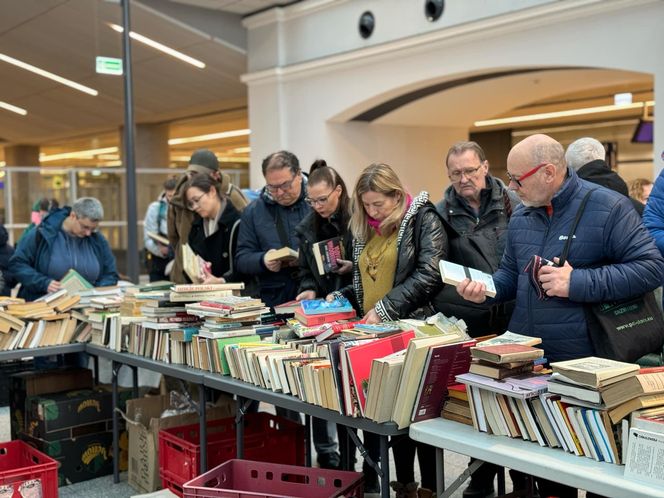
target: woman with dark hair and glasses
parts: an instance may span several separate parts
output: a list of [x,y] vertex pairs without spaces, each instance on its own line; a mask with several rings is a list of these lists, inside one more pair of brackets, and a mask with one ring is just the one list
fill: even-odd
[[313,251],[315,243],[338,237],[345,249],[344,255],[350,255],[351,241],[348,228],[350,217],[350,200],[344,181],[334,169],[327,166],[324,160],[317,160],[309,175],[306,201],[313,209],[294,230],[300,240],[299,261],[301,279],[296,299],[301,300],[322,297],[349,284],[352,263],[346,259],[338,260],[340,266],[331,273],[320,275]]
[[205,272],[202,283],[211,284],[237,280],[234,269],[233,260],[235,250],[237,243],[237,236],[240,220],[240,214],[234,206],[220,190],[220,184],[207,175],[195,175],[186,184],[183,189],[184,196],[188,209],[195,213],[188,239],[188,243],[193,252],[209,263],[209,267]]

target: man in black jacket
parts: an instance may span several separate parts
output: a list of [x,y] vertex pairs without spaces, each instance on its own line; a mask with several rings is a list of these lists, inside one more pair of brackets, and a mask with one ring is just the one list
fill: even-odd
[[[602,143],[595,139],[590,137],[584,137],[575,141],[569,145],[565,153],[565,159],[568,166],[574,169],[579,177],[590,182],[600,185],[629,197],[629,191],[626,183],[617,173],[613,171],[605,161],[606,154],[605,149]],[[632,203],[641,217],[643,215],[644,205],[638,201],[630,197]]]
[[[449,261],[480,270],[490,274],[496,271],[500,263],[507,238],[507,226],[512,212],[519,203],[517,196],[499,179],[489,174],[489,165],[483,150],[476,142],[463,141],[455,144],[449,149],[446,159],[447,174],[452,184],[446,190],[443,198],[436,207],[443,219],[449,241]],[[493,333],[500,334],[506,330],[513,306],[512,302],[499,305],[474,304],[460,297],[453,286],[446,285],[433,301],[436,311],[465,320],[472,338]],[[463,494],[464,498],[484,497],[493,493],[493,481],[497,469],[496,465],[484,463],[472,476],[471,482]]]

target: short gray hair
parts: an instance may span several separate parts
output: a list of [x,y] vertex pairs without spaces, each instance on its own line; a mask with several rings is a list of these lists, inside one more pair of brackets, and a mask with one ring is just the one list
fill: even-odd
[[76,216],[80,219],[86,218],[94,222],[97,222],[103,219],[104,212],[102,205],[98,199],[91,197],[84,197],[76,200],[72,206],[72,210]]
[[606,156],[606,152],[602,143],[595,139],[590,137],[584,137],[575,141],[569,145],[566,151],[565,156],[568,165],[577,171],[582,167],[592,161],[597,160],[604,160]]

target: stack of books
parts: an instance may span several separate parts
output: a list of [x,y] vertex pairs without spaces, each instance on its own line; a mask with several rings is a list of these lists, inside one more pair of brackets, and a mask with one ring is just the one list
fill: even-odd
[[441,417],[449,420],[453,420],[468,425],[473,425],[473,423],[466,385],[457,383],[448,387],[448,395],[441,413]]
[[344,298],[338,298],[328,302],[324,299],[303,300],[300,304],[300,308],[296,308],[294,311],[295,318],[306,327],[313,327],[344,320],[356,319],[356,312],[348,300]]
[[238,295],[240,291],[244,289],[244,283],[240,282],[238,283],[208,284],[187,284],[173,285],[170,290],[169,299],[173,302],[198,302],[208,300],[215,300],[226,297]]
[[471,373],[481,375],[495,379],[501,379],[524,373],[532,372],[536,360],[543,358],[544,351],[529,345],[517,343],[492,343],[492,339],[487,341],[481,342],[479,346],[472,349],[471,354],[473,359],[469,369]]

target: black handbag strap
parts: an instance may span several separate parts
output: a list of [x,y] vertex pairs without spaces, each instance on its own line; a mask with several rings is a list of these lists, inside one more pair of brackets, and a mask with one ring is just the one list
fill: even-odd
[[584,211],[588,201],[592,193],[596,189],[592,189],[586,194],[582,200],[573,222],[571,226],[570,231],[561,255],[559,259],[559,266],[563,266],[567,260],[571,244],[577,227],[579,223]]
[[290,247],[289,239],[288,235],[284,226],[283,220],[278,206],[270,206],[270,211],[273,217],[277,230],[280,241],[282,247]]

